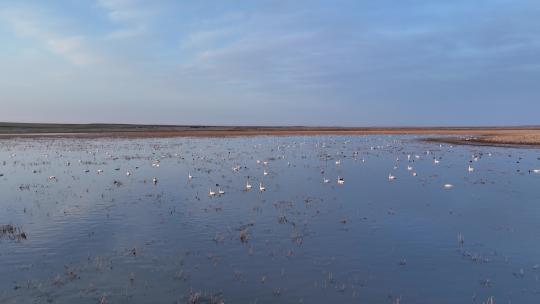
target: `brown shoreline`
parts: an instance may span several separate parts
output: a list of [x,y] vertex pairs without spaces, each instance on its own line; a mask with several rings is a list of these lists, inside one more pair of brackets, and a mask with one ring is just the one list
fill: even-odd
[[527,127],[392,127],[384,128],[380,127],[364,128],[324,127],[270,127],[246,126],[242,127],[220,126],[182,126],[148,125],[84,124],[38,124],[0,123],[0,138],[137,138],[195,137],[229,137],[252,136],[304,136],[327,135],[374,135],[378,134],[393,135],[445,135],[441,137],[427,137],[422,140],[455,144],[479,145],[540,147],[540,127],[535,126]]

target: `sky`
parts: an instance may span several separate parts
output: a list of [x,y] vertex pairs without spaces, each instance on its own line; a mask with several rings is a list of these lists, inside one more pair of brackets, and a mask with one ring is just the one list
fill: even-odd
[[230,125],[384,126],[521,125],[540,124],[540,2],[536,0],[397,0],[259,1],[87,0],[28,1],[20,0],[1,0],[0,5],[0,121],[23,122],[110,123]]

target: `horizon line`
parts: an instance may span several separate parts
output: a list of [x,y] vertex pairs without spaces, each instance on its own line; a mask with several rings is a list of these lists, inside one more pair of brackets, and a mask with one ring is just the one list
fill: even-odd
[[161,127],[184,127],[207,128],[227,127],[228,128],[314,128],[333,128],[356,129],[417,129],[435,129],[439,128],[462,129],[502,128],[540,128],[540,124],[536,125],[532,124],[500,125],[495,124],[491,125],[372,125],[356,126],[334,125],[304,125],[282,124],[201,124],[191,124],[149,123],[134,123],[112,122],[83,122],[79,123],[69,122],[26,122],[4,121],[0,121],[0,127],[7,127],[10,125],[26,125],[57,126],[61,125],[72,126],[106,126]]

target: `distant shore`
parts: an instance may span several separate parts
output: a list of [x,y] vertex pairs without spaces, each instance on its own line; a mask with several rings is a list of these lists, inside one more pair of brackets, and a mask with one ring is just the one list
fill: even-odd
[[415,135],[426,135],[425,140],[430,141],[457,144],[509,146],[540,146],[540,126],[500,127],[364,127],[360,128],[346,127],[312,127],[294,126],[278,127],[256,126],[190,126],[168,125],[141,125],[119,124],[45,124],[23,123],[0,123],[0,138],[26,138],[47,137],[66,138],[70,137],[79,138],[100,138],[104,137],[125,138],[152,138],[175,137],[222,137],[255,136],[265,135],[274,136],[347,135],[374,135],[378,134]]

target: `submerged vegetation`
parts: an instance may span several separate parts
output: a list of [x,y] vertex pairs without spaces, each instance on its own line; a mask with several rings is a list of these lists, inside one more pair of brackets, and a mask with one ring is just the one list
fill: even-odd
[[8,225],[0,225],[0,240],[3,239],[15,240],[17,241],[24,240],[28,239],[26,234],[22,229],[21,227],[15,226],[11,224],[6,224]]

